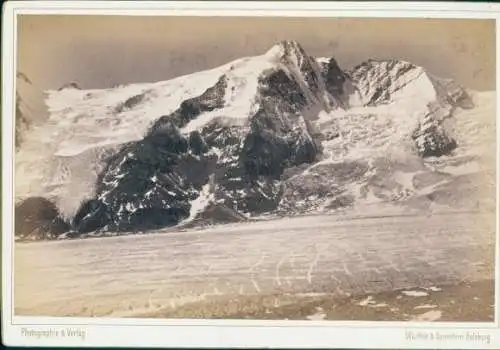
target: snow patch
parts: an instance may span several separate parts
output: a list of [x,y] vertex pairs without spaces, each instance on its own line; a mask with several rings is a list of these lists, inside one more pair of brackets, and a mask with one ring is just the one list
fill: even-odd
[[366,306],[370,304],[374,304],[375,302],[373,298],[373,296],[368,296],[368,297],[359,302],[358,305],[362,306]]
[[376,308],[381,308],[388,307],[388,304],[384,303],[377,303],[379,304],[368,305],[369,307]]
[[315,314],[307,316],[308,321],[309,320],[316,321],[324,320],[325,319],[327,315],[324,312],[322,308],[318,307],[316,310],[318,311]]
[[330,60],[330,58],[328,57],[318,57],[320,58],[316,58],[316,61],[320,64],[328,64]]
[[199,195],[196,199],[191,202],[190,215],[183,223],[186,223],[191,221],[211,203],[214,199],[214,195],[211,189],[211,185],[206,183],[202,188]]
[[428,296],[429,294],[427,292],[421,291],[402,291],[401,293],[407,296],[418,297]]
[[[398,104],[405,104],[409,107],[411,106],[419,109],[426,108],[427,105],[437,99],[436,91],[434,86],[425,71],[421,68],[417,68],[409,71],[401,76],[398,80],[394,82],[394,88],[396,91],[392,95],[392,101],[397,102]],[[408,83],[408,80],[411,80],[411,84],[405,88],[400,88]]]
[[427,322],[435,321],[439,320],[442,316],[442,312],[438,310],[432,310],[419,315],[414,316],[411,320],[414,321],[429,321]]
[[413,178],[415,174],[416,173],[408,173],[400,171],[395,171],[394,174],[394,179],[405,188],[408,189],[412,190],[414,189],[413,182]]
[[439,307],[436,305],[426,304],[422,304],[424,305],[419,305],[414,307],[414,309],[431,309]]
[[480,172],[483,170],[478,162],[471,162],[469,163],[456,166],[447,166],[442,169],[442,171],[456,176],[463,175],[471,174]]

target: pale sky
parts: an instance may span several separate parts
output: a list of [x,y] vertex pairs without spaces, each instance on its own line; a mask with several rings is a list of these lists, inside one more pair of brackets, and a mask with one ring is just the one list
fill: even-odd
[[343,68],[351,67],[369,58],[393,58],[406,60],[423,66],[436,75],[454,79],[467,87],[479,90],[495,90],[495,20],[396,19],[363,19],[248,17],[192,17],[72,16],[23,15],[18,17],[18,70],[24,72],[41,89],[56,89],[67,82],[75,81],[83,88],[104,88],[119,84],[166,80],[177,76],[215,67],[240,57],[262,54],[281,39],[296,39],[309,54],[317,57],[334,56]]

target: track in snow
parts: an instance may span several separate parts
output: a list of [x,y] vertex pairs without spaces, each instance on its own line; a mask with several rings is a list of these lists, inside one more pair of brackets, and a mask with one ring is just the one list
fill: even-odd
[[339,220],[332,216],[305,217],[275,221],[232,225],[197,231],[54,242],[16,243],[15,258],[15,307],[17,315],[72,316],[127,316],[201,300],[211,294],[233,298],[243,295],[264,295],[286,293],[330,293],[335,296],[345,293],[373,292],[407,287],[441,285],[458,281],[492,279],[494,256],[494,215],[466,213],[427,216],[407,216],[351,219]]

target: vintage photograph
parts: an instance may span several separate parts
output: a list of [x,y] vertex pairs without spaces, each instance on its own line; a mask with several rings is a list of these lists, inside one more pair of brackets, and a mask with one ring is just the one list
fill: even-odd
[[18,16],[15,95],[14,214],[13,311],[16,316],[176,319],[453,322],[494,322],[495,315],[496,171],[496,70],[495,19],[261,17],[218,17],[75,15],[22,15]]

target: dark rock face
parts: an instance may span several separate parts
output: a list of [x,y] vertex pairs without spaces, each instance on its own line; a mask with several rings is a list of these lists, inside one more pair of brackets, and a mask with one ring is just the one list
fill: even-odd
[[[266,72],[260,79],[260,91],[263,103],[269,105],[269,104],[274,105],[275,103],[279,111],[288,112],[293,112],[307,104],[306,98],[300,87],[299,83],[288,76],[286,72],[281,69]],[[268,106],[272,108],[273,106]]]
[[[177,224],[179,220],[189,215],[189,201],[196,198],[196,188],[188,173],[184,171],[179,171],[179,167],[195,158],[187,140],[179,132],[178,128],[172,123],[163,123],[162,128],[158,128],[140,141],[128,144],[119,152],[110,158],[107,166],[99,176],[97,190],[97,198],[89,205],[84,204],[81,208],[78,217],[85,218],[83,224],[74,225],[79,232],[86,232],[107,226],[107,230],[125,231]],[[203,177],[202,168],[196,177]]]
[[249,177],[255,179],[261,176],[279,178],[283,170],[286,165],[285,161],[289,158],[287,156],[291,151],[285,141],[271,133],[264,130],[253,130],[245,140],[240,158],[246,173]]
[[[297,64],[297,67],[302,74],[303,79],[307,86],[313,93],[317,93],[319,90],[321,77],[315,69],[315,65],[317,65],[315,58],[308,56],[302,46],[295,41],[291,40],[283,41],[279,43],[283,51],[283,54],[281,60],[285,65],[292,65]],[[272,81],[270,81],[271,85]]]
[[72,225],[75,231],[85,233],[95,231],[108,223],[110,217],[107,206],[102,202],[98,200],[88,200],[83,203],[73,219]]
[[15,209],[15,236],[24,239],[30,239],[34,240],[43,239],[52,239],[56,238],[61,234],[68,232],[71,226],[62,219],[56,205],[47,199],[39,197],[30,197],[18,204]]
[[114,112],[117,114],[121,113],[125,111],[133,108],[141,103],[145,102],[145,101],[147,97],[147,92],[139,94],[138,94],[131,97],[116,106]]
[[336,60],[332,57],[325,66],[323,70],[323,77],[325,81],[326,87],[328,92],[334,96],[340,95],[344,93],[344,84],[347,78],[347,77],[343,70],[339,66]]
[[207,153],[209,150],[208,146],[202,137],[200,133],[200,132],[195,130],[190,133],[188,142],[189,146],[189,147],[193,152],[196,155],[201,155]]
[[447,134],[443,126],[439,123],[435,121],[427,119],[422,122],[412,136],[415,141],[418,154],[424,157],[437,157],[449,154],[457,147],[457,142]]

